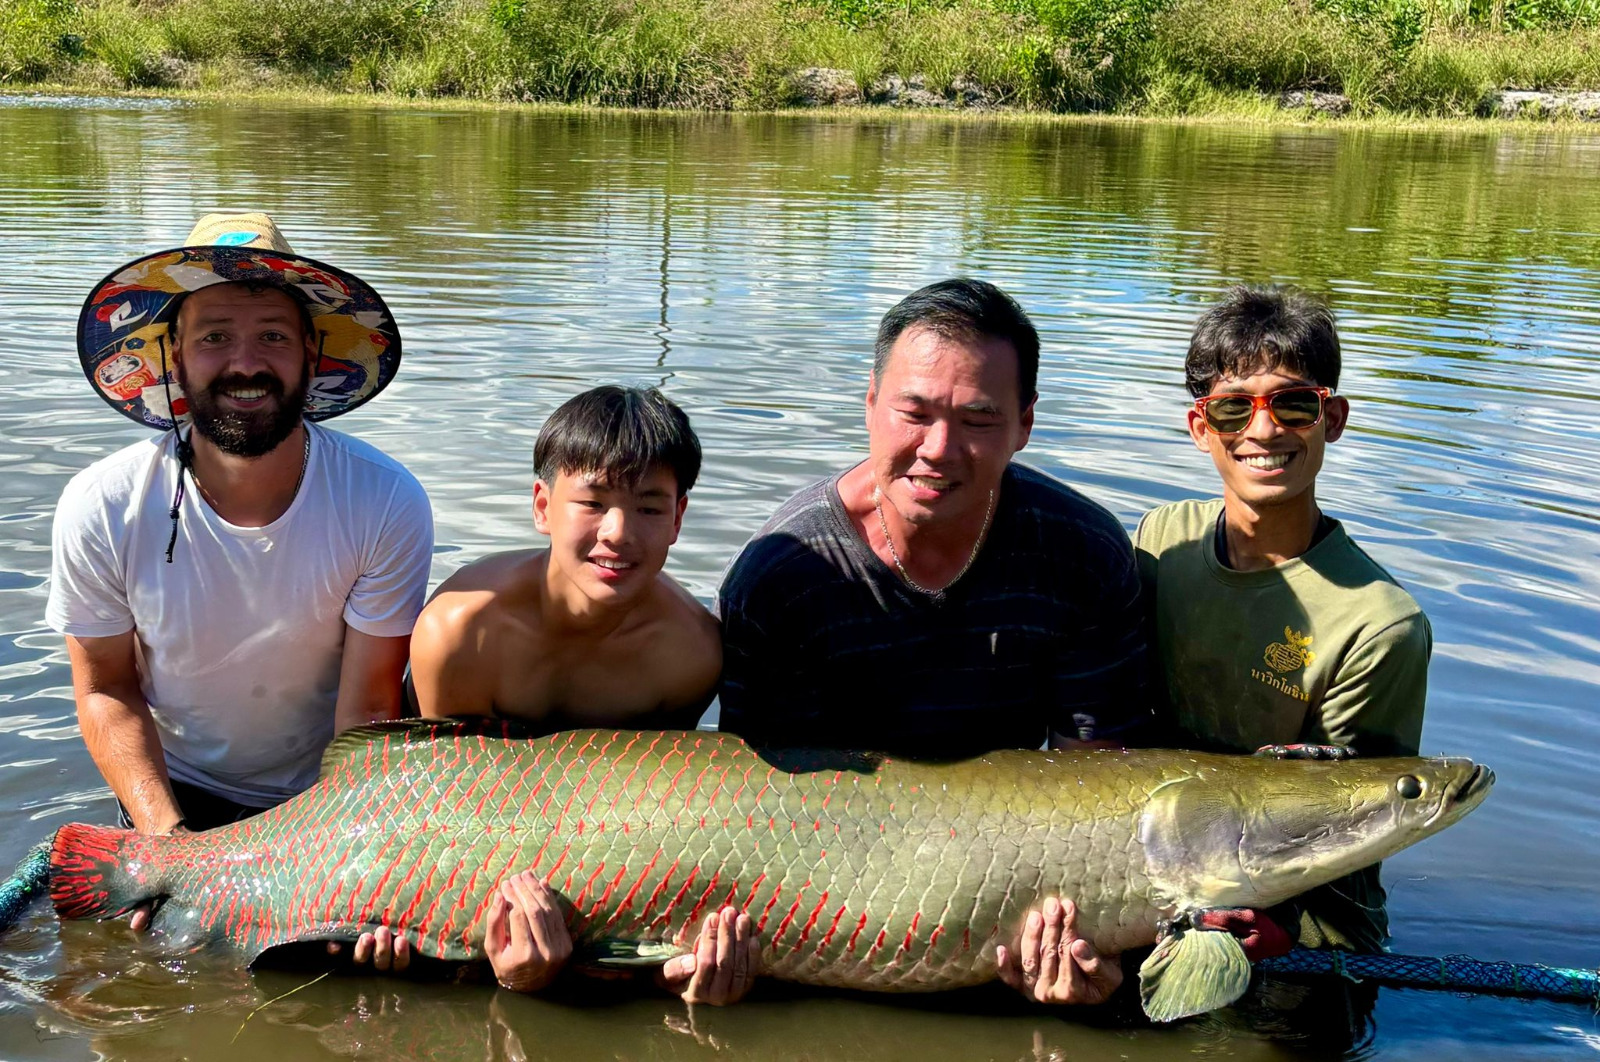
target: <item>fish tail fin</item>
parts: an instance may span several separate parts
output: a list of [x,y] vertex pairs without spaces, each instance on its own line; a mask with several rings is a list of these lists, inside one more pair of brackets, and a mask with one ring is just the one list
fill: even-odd
[[20,863],[11,877],[0,884],[0,932],[9,929],[21,916],[35,897],[46,889],[49,881],[50,863],[50,843],[44,842],[31,849]]
[[71,919],[115,917],[160,894],[160,885],[137,877],[126,869],[125,850],[130,840],[138,835],[132,830],[73,823],[59,827],[51,846],[49,877],[50,896],[55,909],[61,917]]

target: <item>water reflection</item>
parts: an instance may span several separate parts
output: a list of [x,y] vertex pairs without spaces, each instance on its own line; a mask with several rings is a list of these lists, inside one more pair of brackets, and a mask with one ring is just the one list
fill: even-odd
[[[1291,280],[1330,294],[1341,317],[1353,427],[1330,452],[1321,497],[1428,609],[1437,639],[1425,748],[1486,759],[1502,779],[1492,800],[1463,824],[1394,860],[1389,876],[1398,950],[1596,966],[1600,936],[1591,915],[1600,746],[1600,537],[1600,136],[1572,132],[1460,133],[1223,127],[398,110],[2,98],[0,111],[0,565],[0,863],[64,821],[110,819],[108,794],[77,738],[61,641],[42,627],[51,513],[68,476],[141,434],[91,396],[70,353],[77,310],[90,285],[126,257],[179,242],[199,213],[230,206],[272,211],[300,251],[348,266],[383,290],[406,334],[407,363],[383,399],[338,422],[409,464],[431,493],[439,525],[435,581],[469,559],[529,541],[530,448],[543,418],[573,392],[600,382],[659,383],[692,414],[708,458],[670,569],[704,599],[745,537],[794,489],[854,460],[864,446],[861,407],[875,321],[906,290],[953,271],[980,274],[1009,288],[1035,315],[1045,339],[1038,426],[1024,458],[1080,487],[1130,521],[1150,506],[1210,491],[1210,467],[1182,433],[1181,356],[1193,316],[1235,278]],[[1267,1056],[1313,1050],[1380,1057],[1536,1058],[1582,1050],[1596,1018],[1575,1008],[1383,991],[1371,1036],[1290,1039],[1239,1014],[1166,1030],[1102,1027],[1036,1015],[820,996],[773,998],[710,1016],[699,1039],[662,1000],[524,1001],[473,989],[330,978],[265,1008],[229,1046],[246,1014],[305,979],[239,973],[223,960],[142,958],[116,927],[60,926],[41,912],[0,943],[0,1042],[8,1059],[329,1056],[535,1057],[726,1055],[844,1058]]]

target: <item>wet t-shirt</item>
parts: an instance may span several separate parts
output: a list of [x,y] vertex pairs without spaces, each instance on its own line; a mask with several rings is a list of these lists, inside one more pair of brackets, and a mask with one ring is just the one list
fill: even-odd
[[171,564],[165,560],[173,525],[168,515],[180,473],[172,433],[131,445],[75,475],[60,498],[53,530],[53,562],[47,621],[56,631],[82,639],[134,633],[139,677],[172,778],[249,807],[268,807],[306,788],[316,779],[323,749],[331,739],[346,629],[378,637],[408,636],[423,602],[431,564],[432,516],[423,488],[401,465],[362,441],[310,424],[311,441],[302,483],[285,514],[265,527],[240,527],[224,521],[189,483],[184,494]]

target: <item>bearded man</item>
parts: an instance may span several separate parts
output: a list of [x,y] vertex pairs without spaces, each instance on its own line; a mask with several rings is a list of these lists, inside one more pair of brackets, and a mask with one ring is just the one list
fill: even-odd
[[387,384],[399,366],[400,338],[385,304],[368,285],[342,270],[296,255],[266,214],[203,217],[182,248],[139,258],[97,284],[79,317],[79,355],[90,384],[118,411],[165,434],[119,450],[75,475],[62,494],[55,518],[48,623],[65,636],[79,721],[89,752],[117,799],[123,824],[151,834],[216,827],[264,810],[307,788],[316,779],[322,750],[340,729],[399,715],[410,631],[424,600],[432,552],[432,513],[422,487],[401,465],[363,442],[313,424],[363,404]]

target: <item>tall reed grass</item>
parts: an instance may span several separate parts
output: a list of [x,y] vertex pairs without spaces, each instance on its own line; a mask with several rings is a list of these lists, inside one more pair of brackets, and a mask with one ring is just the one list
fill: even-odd
[[936,93],[961,85],[982,86],[992,102],[1042,110],[1095,110],[1155,114],[1234,110],[1290,89],[1322,89],[1347,94],[1359,111],[1452,115],[1474,113],[1494,90],[1508,86],[1600,88],[1600,0],[0,0],[0,82],[136,88],[178,86],[218,89],[255,86],[657,107],[766,108],[798,102],[796,72],[812,66],[843,69],[865,90],[889,76],[916,77]]

